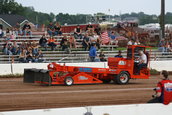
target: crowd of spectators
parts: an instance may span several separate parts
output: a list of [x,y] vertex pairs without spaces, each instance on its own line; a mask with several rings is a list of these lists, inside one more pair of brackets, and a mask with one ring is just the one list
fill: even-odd
[[27,23],[23,25],[23,27],[21,27],[21,25],[18,23],[17,22],[15,26],[10,28],[6,28],[6,30],[4,30],[2,24],[0,27],[0,37],[3,37],[7,40],[15,39],[17,35],[18,36],[27,36],[27,35],[31,36],[32,34],[32,32],[30,24],[27,22]]
[[36,42],[35,41],[31,42],[33,43],[29,42],[28,43],[22,42],[19,46],[16,42],[17,41],[12,42],[6,42],[4,45],[2,50],[5,55],[18,55],[19,57],[18,61],[22,63],[35,62],[43,62],[46,60],[43,57],[42,51],[39,48],[38,50],[38,46]]
[[168,39],[164,39],[160,40],[160,41],[158,45],[158,50],[162,52],[162,54],[167,54],[171,52],[172,52],[172,40]]

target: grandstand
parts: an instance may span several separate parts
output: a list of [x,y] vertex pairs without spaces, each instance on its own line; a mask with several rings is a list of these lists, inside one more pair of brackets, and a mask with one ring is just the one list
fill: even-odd
[[[60,43],[61,39],[59,39],[63,36],[55,36],[56,40],[57,47],[55,51],[49,51],[51,50],[46,51],[43,50],[44,57],[46,60],[46,62],[88,62],[89,60],[88,51],[84,51],[82,47],[82,41],[81,39],[77,39],[76,42],[76,48],[72,48],[70,54],[68,54],[64,51],[62,51],[60,47]],[[40,38],[41,38],[43,32],[39,32],[36,34],[31,35],[33,36],[17,36],[16,39],[14,39],[10,40],[9,44],[14,42],[15,40],[18,45],[19,45],[23,42],[31,42],[36,41],[36,43],[38,43]],[[151,56],[151,60],[171,60],[172,58],[172,54],[171,52],[164,54],[163,54],[156,49],[153,49],[152,52]],[[101,45],[101,49],[103,49],[106,56],[106,58],[111,57],[113,57],[115,54],[116,56],[118,52],[116,48],[119,47],[116,45]],[[19,63],[18,59],[19,55],[4,55],[1,51],[0,54],[0,63],[11,63],[11,62],[15,63]],[[0,51],[1,49],[2,51],[3,46],[6,42],[5,38],[0,38]],[[126,50],[123,51],[123,56],[126,57]],[[98,51],[98,55],[100,52],[101,51]]]

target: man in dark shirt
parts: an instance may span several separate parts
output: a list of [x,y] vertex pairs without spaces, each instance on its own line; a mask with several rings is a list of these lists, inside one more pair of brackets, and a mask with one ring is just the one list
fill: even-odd
[[54,35],[60,35],[61,36],[62,35],[61,26],[60,27],[59,23],[55,23],[57,24],[54,26]]
[[118,52],[118,55],[114,56],[117,58],[123,58],[122,54],[121,56],[122,51],[120,49]]
[[54,26],[52,22],[51,21],[47,27],[47,31],[50,36],[53,36],[54,32]]
[[85,51],[87,51],[89,49],[90,45],[90,39],[87,33],[86,33],[83,39],[82,45],[83,45]]
[[94,30],[97,34],[98,35],[102,34],[101,33],[101,29],[99,25],[98,24]]
[[99,55],[100,61],[103,62],[108,61],[105,59],[105,55],[103,51],[101,51]]
[[78,24],[76,29],[75,27],[74,34],[75,39],[81,39],[82,37],[80,25],[79,26]]
[[31,35],[31,26],[28,24],[30,23],[26,23],[23,27],[22,31],[23,29],[23,35],[28,35],[26,34]]
[[46,51],[47,49],[47,38],[46,40],[45,35],[43,35],[39,41],[39,44],[40,46],[45,48]]
[[93,26],[90,24],[89,23],[86,27],[86,31],[89,30],[93,29]]

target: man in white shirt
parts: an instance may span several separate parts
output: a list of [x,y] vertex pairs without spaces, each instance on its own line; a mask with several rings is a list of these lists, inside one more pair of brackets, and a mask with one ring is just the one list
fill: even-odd
[[128,45],[134,45],[133,39],[130,39],[127,44]]
[[142,68],[147,66],[147,57],[144,53],[143,51],[139,50],[139,55],[140,55],[139,59],[138,68],[138,74],[140,74],[141,67]]

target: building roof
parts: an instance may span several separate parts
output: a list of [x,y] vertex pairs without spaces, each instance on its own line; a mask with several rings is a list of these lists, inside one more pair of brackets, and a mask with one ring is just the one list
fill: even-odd
[[19,15],[14,15],[4,14],[0,14],[0,20],[1,18],[4,22],[5,20],[5,23],[7,23],[11,26],[15,26],[17,22],[20,23],[21,23],[26,20],[28,20],[24,17]]

